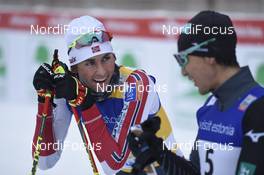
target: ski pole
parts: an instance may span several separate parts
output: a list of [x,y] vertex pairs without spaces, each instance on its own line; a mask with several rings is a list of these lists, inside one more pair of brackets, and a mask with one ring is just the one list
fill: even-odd
[[45,96],[44,107],[43,111],[41,115],[41,126],[38,137],[37,138],[37,145],[35,149],[35,151],[33,157],[34,157],[33,161],[33,165],[31,171],[31,175],[35,175],[36,173],[36,169],[38,164],[41,148],[41,144],[40,146],[42,139],[43,141],[43,132],[45,127],[46,121],[48,110],[48,108],[50,104],[51,93],[50,91],[46,91]]
[[94,175],[99,175],[99,173],[93,157],[91,150],[88,148],[89,144],[88,140],[84,131],[84,129],[77,110],[75,107],[71,107],[73,113],[75,118],[75,120],[78,126],[82,139],[86,149],[86,151],[88,155]]
[[[80,117],[76,108],[72,106],[71,108],[80,132],[81,137],[87,152],[94,175],[99,175],[99,173],[93,157],[93,155],[90,149],[89,148],[89,143],[83,127],[82,123],[80,119]],[[59,50],[55,49],[53,59],[52,65],[54,73],[65,73],[65,71],[63,67],[59,65],[58,51]]]

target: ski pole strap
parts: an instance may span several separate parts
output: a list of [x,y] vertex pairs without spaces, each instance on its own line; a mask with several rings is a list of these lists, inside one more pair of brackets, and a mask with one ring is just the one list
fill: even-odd
[[47,117],[48,111],[48,110],[50,103],[49,103],[52,96],[52,95],[51,91],[49,91],[47,90],[45,94],[45,100],[44,107],[42,115],[42,117]]
[[88,91],[88,89],[81,84],[80,81],[78,81],[75,77],[71,77],[75,80],[76,84],[77,88],[76,86],[76,91],[77,97],[73,100],[69,100],[69,104],[74,107],[81,105],[84,101]]

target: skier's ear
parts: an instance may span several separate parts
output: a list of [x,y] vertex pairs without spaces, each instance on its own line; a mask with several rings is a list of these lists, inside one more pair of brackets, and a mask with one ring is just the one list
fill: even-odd
[[74,65],[70,67],[70,68],[73,73],[77,73],[77,65]]
[[212,64],[210,65],[216,64],[216,60],[215,57],[205,57],[205,60],[210,64]]
[[113,52],[112,54],[113,56],[116,61],[116,56]]
[[74,65],[70,67],[71,71],[74,75],[74,76],[78,78],[79,77],[78,74],[78,69],[77,65]]

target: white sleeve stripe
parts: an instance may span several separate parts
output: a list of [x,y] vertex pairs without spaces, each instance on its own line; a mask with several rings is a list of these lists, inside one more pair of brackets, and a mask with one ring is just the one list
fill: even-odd
[[84,122],[84,124],[89,124],[94,122],[102,117],[102,115],[100,115],[91,120]]

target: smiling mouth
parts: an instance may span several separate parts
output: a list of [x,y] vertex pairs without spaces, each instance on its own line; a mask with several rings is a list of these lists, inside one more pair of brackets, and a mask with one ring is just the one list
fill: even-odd
[[92,80],[96,83],[103,83],[107,81],[107,78],[102,78],[104,79],[94,79]]
[[194,82],[194,79],[192,77],[188,76],[188,79],[193,82]]
[[197,86],[196,82],[192,77],[188,77],[189,80],[194,83],[195,86]]

